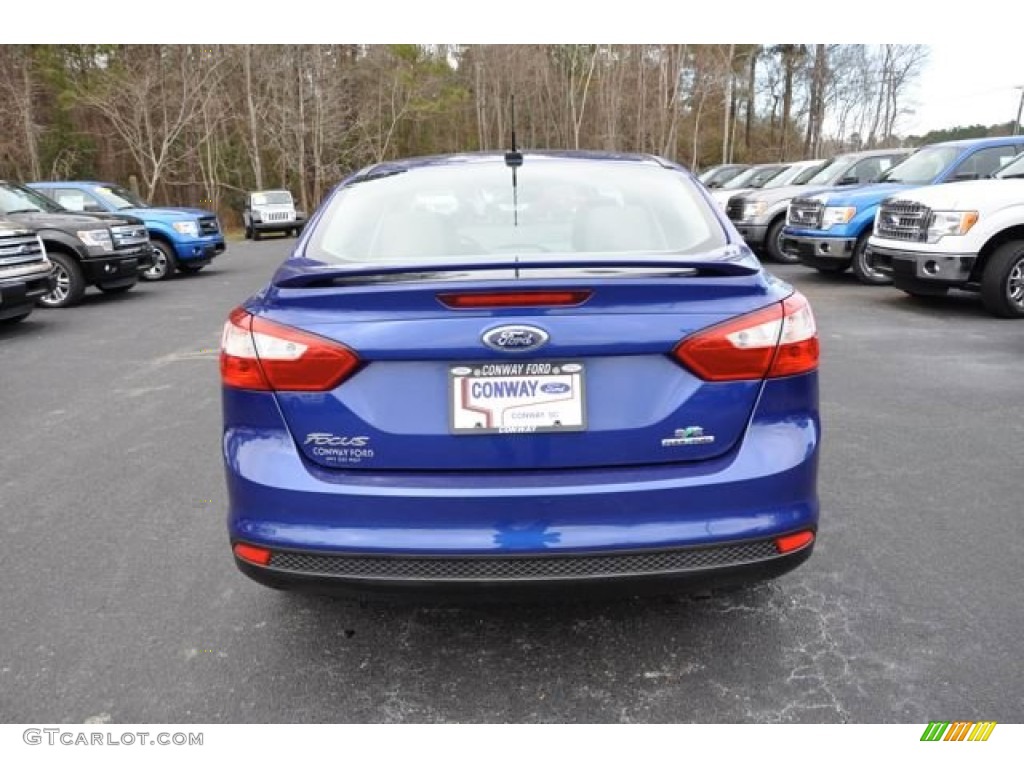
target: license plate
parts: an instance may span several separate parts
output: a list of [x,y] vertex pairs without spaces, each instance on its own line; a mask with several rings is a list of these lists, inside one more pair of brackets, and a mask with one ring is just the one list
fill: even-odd
[[477,363],[450,366],[449,373],[450,431],[454,434],[521,434],[582,431],[586,429],[584,390],[584,367],[581,362],[571,361],[548,361]]

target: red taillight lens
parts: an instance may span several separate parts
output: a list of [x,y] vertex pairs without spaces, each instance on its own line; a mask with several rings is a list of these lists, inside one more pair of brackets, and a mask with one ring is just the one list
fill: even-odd
[[577,290],[575,291],[526,291],[475,293],[460,293],[438,294],[438,300],[446,306],[455,309],[500,308],[512,308],[554,306],[577,306],[583,304],[593,293],[588,290]]
[[703,379],[710,381],[744,380],[788,376],[815,370],[818,364],[819,350],[815,321],[807,300],[800,293],[795,293],[782,302],[710,328],[685,339],[676,346],[672,354],[681,363]]
[[326,391],[334,388],[355,371],[360,362],[358,356],[344,345],[319,336],[275,323],[252,315],[240,307],[231,313],[223,331],[220,361],[222,382],[227,386],[243,389],[266,391]]
[[803,548],[814,541],[815,536],[812,531],[803,531],[779,537],[775,540],[776,548],[780,554],[786,554]]
[[271,551],[267,549],[243,543],[236,543],[233,548],[234,554],[241,559],[259,565],[267,565],[271,557]]
[[802,294],[795,293],[783,301],[783,324],[776,356],[768,373],[768,377],[781,377],[804,373],[817,369],[819,360],[819,343],[814,316],[808,301]]

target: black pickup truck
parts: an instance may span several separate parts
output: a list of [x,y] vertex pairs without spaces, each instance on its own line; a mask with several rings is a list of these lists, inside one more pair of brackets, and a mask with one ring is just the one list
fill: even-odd
[[53,289],[38,299],[39,306],[55,308],[72,306],[80,301],[87,286],[94,285],[102,291],[110,293],[124,292],[135,285],[141,272],[153,265],[153,253],[147,230],[142,220],[126,215],[70,212],[34,190],[13,182],[0,181],[0,215],[25,227],[36,231],[53,266]]
[[0,325],[10,325],[25,319],[31,312],[36,301],[42,296],[52,291],[54,286],[51,263],[46,256],[42,242],[35,232],[11,220],[0,218]]

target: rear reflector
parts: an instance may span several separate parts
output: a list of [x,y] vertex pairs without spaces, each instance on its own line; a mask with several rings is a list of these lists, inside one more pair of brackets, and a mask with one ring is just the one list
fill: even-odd
[[714,326],[682,340],[673,351],[673,356],[686,367],[706,381],[746,380],[787,376],[814,371],[818,366],[819,350],[815,320],[806,298],[797,292],[782,302]]
[[223,385],[235,388],[264,391],[327,391],[333,389],[357,369],[360,362],[358,356],[344,345],[322,337],[251,315],[243,308],[236,308],[230,315],[223,331],[220,364]]
[[259,565],[264,566],[269,563],[271,556],[271,551],[267,549],[243,543],[236,543],[233,548],[234,554],[242,560]]
[[588,300],[593,293],[588,290],[579,290],[575,291],[530,291],[439,294],[437,298],[444,305],[453,309],[510,308],[560,306],[578,306]]
[[786,554],[803,548],[814,541],[815,536],[812,531],[802,531],[800,532],[780,537],[775,540],[775,544],[777,549],[780,554]]

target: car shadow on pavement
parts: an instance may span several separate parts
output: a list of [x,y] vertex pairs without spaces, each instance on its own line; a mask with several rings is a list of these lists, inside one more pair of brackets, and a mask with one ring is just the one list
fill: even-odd
[[882,297],[887,307],[912,312],[916,315],[953,318],[958,320],[969,319],[976,319],[990,323],[1004,322],[1001,318],[996,318],[985,309],[978,295],[969,292],[951,291],[948,295],[935,297],[912,296],[897,290],[889,289]]
[[73,312],[80,309],[95,309],[145,300],[149,292],[141,283],[122,293],[105,293],[98,291],[89,291],[84,295],[79,303],[72,307],[64,309],[52,309],[40,310],[47,312]]

